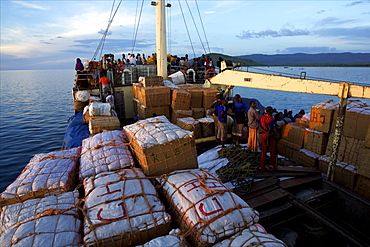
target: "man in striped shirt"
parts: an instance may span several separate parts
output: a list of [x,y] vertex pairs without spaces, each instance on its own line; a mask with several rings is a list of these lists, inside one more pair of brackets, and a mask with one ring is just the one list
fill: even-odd
[[267,154],[268,149],[270,152],[270,161],[275,171],[278,168],[277,163],[277,143],[276,136],[275,123],[276,121],[272,116],[273,109],[270,106],[266,108],[266,114],[261,117],[260,120],[260,126],[259,130],[262,131],[261,141],[262,155],[261,153],[260,167],[261,171],[265,171],[265,167]]

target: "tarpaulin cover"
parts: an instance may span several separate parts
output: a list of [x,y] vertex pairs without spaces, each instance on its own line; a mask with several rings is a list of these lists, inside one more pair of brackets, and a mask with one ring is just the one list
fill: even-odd
[[76,114],[69,118],[68,122],[68,126],[66,132],[64,136],[63,145],[63,149],[69,149],[74,147],[78,147],[82,145],[82,140],[88,138],[90,134],[88,126],[83,120],[83,116],[82,112],[80,112]]
[[164,191],[165,196],[172,209],[173,209],[182,231],[189,236],[192,244],[200,246],[209,246],[237,232],[258,222],[259,218],[259,214],[245,202],[221,183],[216,177],[207,172],[200,169],[192,169],[173,172],[166,177],[159,178]]
[[0,194],[0,205],[9,204],[23,201],[29,199],[52,194],[65,192],[73,190],[77,185],[77,180],[75,176],[77,173],[77,163],[80,152],[80,148],[75,148],[71,149],[51,152],[46,154],[38,154],[34,156],[13,183],[8,186],[3,193]]
[[259,224],[255,224],[244,230],[237,233],[228,239],[222,241],[214,245],[214,247],[232,247],[236,246],[241,247],[258,246],[263,247],[286,247],[283,241],[277,239],[274,235],[267,233],[263,227]]
[[80,166],[80,178],[83,179],[90,176],[95,175],[101,172],[111,171],[129,167],[134,166],[133,158],[125,139],[124,132],[117,130],[112,131],[105,131],[87,139],[83,140],[81,155]]
[[78,210],[75,205],[77,203],[79,194],[78,191],[64,193],[56,196],[50,196],[43,198],[31,199],[24,202],[10,205],[3,207],[0,217],[0,246],[4,247],[7,246],[46,246],[50,247],[55,246],[77,246],[83,241],[80,232],[82,223],[79,217]]
[[118,246],[130,246],[138,244],[143,244],[154,238],[167,234],[170,229],[170,215],[165,212],[165,209],[158,197],[156,190],[140,169],[136,168],[132,168],[111,172],[106,172],[84,179],[85,199],[85,203],[84,207],[85,215],[84,233],[85,233],[84,241],[86,245],[97,245],[114,244]]

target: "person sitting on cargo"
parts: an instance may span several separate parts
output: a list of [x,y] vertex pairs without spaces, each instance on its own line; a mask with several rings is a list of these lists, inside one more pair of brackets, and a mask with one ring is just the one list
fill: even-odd
[[216,107],[217,112],[218,116],[218,125],[217,130],[216,139],[221,141],[222,148],[225,145],[227,137],[227,110],[226,108],[227,102],[224,98],[222,101],[221,99],[221,104]]
[[112,110],[115,110],[114,97],[110,92],[109,90],[106,94],[106,102],[110,104]]
[[83,73],[84,69],[84,64],[83,66],[82,62],[80,58],[77,58],[76,61],[75,69],[77,73],[78,74]]
[[261,146],[262,152],[260,162],[260,169],[261,171],[265,171],[265,167],[267,156],[267,152],[270,151],[270,161],[272,165],[274,170],[278,170],[277,161],[277,140],[275,125],[276,121],[272,116],[272,110],[273,110],[271,106],[267,106],[265,110],[266,114],[261,117],[260,120],[260,126],[259,130],[262,131],[261,142]]
[[258,137],[258,122],[260,118],[260,116],[258,112],[256,110],[256,102],[252,100],[249,104],[250,104],[250,107],[248,111],[248,126],[249,130],[248,141],[248,150],[250,150],[254,152],[258,152],[258,141],[257,143]]
[[305,116],[305,112],[302,108],[302,110],[300,110],[298,114],[295,114],[292,120],[294,122],[295,122],[297,118],[302,118],[303,116],[304,114]]
[[242,135],[244,123],[245,123],[245,113],[247,108],[239,94],[236,94],[234,98],[235,98],[235,100],[232,105],[232,107],[234,118],[234,125],[232,131],[233,138],[237,146],[240,145],[240,139]]

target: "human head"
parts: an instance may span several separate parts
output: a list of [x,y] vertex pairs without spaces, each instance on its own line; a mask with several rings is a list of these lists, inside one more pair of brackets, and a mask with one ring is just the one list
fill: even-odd
[[236,101],[239,101],[241,98],[239,94],[236,94],[234,97]]
[[300,114],[304,115],[305,113],[306,112],[302,109],[303,110],[300,110],[299,114]]
[[267,106],[269,107],[266,107],[265,112],[269,115],[271,115],[273,111],[273,108],[271,106]]
[[216,98],[217,99],[218,99],[222,100],[223,98],[223,94],[221,93],[217,93]]
[[222,99],[221,102],[221,104],[225,106],[226,104],[227,106],[227,101],[224,99]]
[[249,105],[251,106],[249,107],[255,108],[256,106],[256,102],[252,100],[253,101],[250,101]]

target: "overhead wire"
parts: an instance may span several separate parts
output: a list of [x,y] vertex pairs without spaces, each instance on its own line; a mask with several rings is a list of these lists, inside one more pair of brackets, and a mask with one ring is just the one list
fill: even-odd
[[[140,7],[140,12],[137,24],[136,29],[134,32],[134,35],[132,47],[132,53],[134,53],[134,49],[136,42],[138,31],[139,27],[142,14],[143,7],[144,1],[145,0],[142,0],[141,9]],[[136,17],[135,18],[136,20]]]
[[[192,19],[197,33],[200,40],[202,46],[205,53],[207,53],[202,41],[202,39],[200,35],[196,24],[192,13],[189,5],[187,0],[185,0],[186,3]],[[195,58],[195,53],[194,56]]]
[[198,0],[195,0],[195,1],[197,8],[198,13],[202,27],[206,42],[206,43],[208,47],[209,53],[211,53],[210,46],[209,48],[209,43],[207,37],[203,23],[199,9],[199,7],[197,1]]
[[193,51],[194,56],[195,58],[195,52],[192,42],[188,28],[186,22],[183,10],[181,5],[180,0],[178,0],[180,8],[184,22],[186,30],[187,30],[188,37]]
[[116,9],[113,14],[113,12],[115,3],[115,0],[114,0],[112,6],[110,16],[109,18],[107,27],[102,37],[94,54],[91,60],[95,60],[97,55],[99,52],[100,51],[99,57],[101,57],[103,51],[106,38],[107,35],[110,27],[117,12],[122,2],[122,0],[120,0],[119,4],[117,5]]

